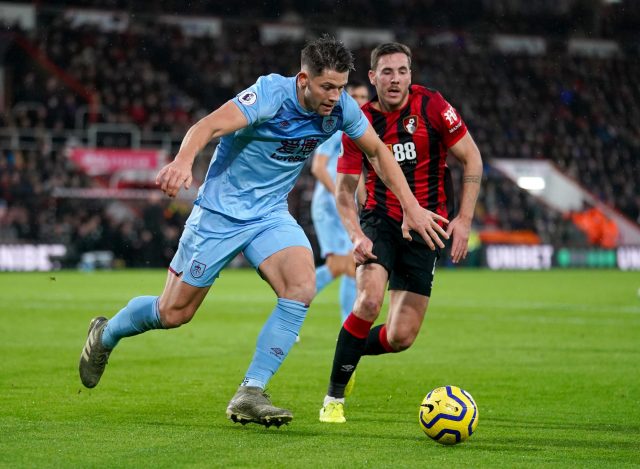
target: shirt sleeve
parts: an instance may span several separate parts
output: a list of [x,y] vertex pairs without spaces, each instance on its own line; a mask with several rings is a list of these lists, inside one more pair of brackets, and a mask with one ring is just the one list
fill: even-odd
[[362,171],[363,157],[363,153],[350,137],[348,137],[345,132],[342,137],[342,143],[343,151],[338,159],[337,170],[339,173],[346,174],[360,174]]
[[467,127],[459,113],[451,104],[446,101],[440,93],[436,93],[429,101],[427,109],[427,114],[431,123],[439,132],[446,147],[449,148],[456,144],[467,132]]
[[369,122],[355,100],[345,92],[343,92],[341,98],[343,109],[343,129],[344,133],[353,139],[358,139],[363,135],[367,128]]
[[257,123],[263,122],[275,116],[283,101],[283,94],[280,92],[283,87],[278,80],[277,75],[260,76],[256,83],[243,91],[236,96],[232,100],[240,109],[247,119],[249,125]]

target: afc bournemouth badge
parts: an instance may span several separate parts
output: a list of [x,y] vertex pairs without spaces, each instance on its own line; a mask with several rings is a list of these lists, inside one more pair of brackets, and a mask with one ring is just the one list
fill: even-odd
[[203,275],[205,270],[206,270],[206,265],[202,263],[195,260],[193,260],[190,270],[190,272],[193,278],[199,278]]
[[323,117],[322,126],[322,130],[326,133],[330,133],[334,131],[336,127],[337,123],[337,119],[334,115],[331,115]]
[[418,124],[418,116],[414,115],[406,116],[403,120],[403,125],[405,129],[408,133],[412,135],[416,132]]

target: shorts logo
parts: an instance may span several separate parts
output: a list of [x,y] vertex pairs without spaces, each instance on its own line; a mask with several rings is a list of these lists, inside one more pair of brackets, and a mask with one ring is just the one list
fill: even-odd
[[414,115],[406,116],[403,120],[403,126],[408,133],[412,135],[416,132],[418,124],[418,116]]
[[192,263],[190,270],[190,273],[193,278],[199,278],[203,275],[205,270],[206,270],[206,265],[195,260]]
[[238,95],[239,100],[242,104],[247,105],[252,105],[256,102],[257,98],[257,96],[255,92],[251,91],[246,91]]
[[331,115],[330,116],[326,116],[323,118],[322,125],[322,129],[325,133],[329,133],[335,130],[337,123],[337,118]]

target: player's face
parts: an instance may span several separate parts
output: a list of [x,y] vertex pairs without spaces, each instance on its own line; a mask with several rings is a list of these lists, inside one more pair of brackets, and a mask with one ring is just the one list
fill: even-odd
[[357,102],[358,106],[362,107],[365,103],[369,101],[369,92],[368,87],[364,86],[347,86],[347,90],[350,96]]
[[380,57],[378,61],[377,68],[369,71],[369,78],[371,83],[376,89],[381,107],[384,111],[395,110],[399,109],[405,105],[408,99],[409,87],[411,83],[411,73],[408,56],[400,52],[386,55]]
[[302,105],[306,110],[315,112],[323,116],[330,115],[348,81],[348,72],[341,73],[333,70],[325,69],[321,74],[315,76],[304,70],[299,73],[298,78],[298,83],[300,88],[299,99]]

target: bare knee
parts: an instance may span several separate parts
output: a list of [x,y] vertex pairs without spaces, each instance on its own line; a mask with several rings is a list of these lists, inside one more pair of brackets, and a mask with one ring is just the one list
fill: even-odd
[[383,296],[374,295],[365,293],[358,296],[356,303],[355,309],[362,318],[371,321],[375,320],[378,316],[382,307],[383,301]]
[[313,299],[316,293],[316,285],[312,274],[303,278],[296,279],[287,283],[285,290],[281,296],[281,297],[301,302],[308,305]]
[[414,341],[415,337],[387,337],[389,344],[395,352],[401,352],[410,348]]
[[407,331],[403,332],[397,331],[387,331],[387,340],[389,344],[395,352],[401,352],[411,347],[414,342],[417,335],[417,331]]

